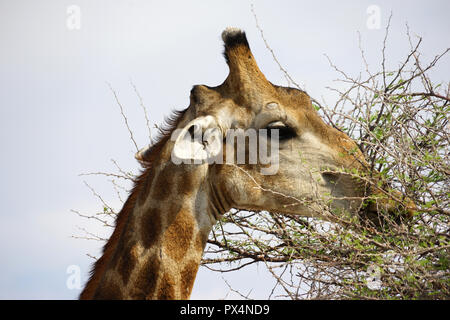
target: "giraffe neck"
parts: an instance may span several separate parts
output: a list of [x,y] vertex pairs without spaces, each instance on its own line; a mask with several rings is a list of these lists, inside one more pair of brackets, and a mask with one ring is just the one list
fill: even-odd
[[116,247],[92,297],[98,299],[189,299],[208,236],[219,215],[225,212],[222,203],[217,207],[211,196],[212,189],[205,178],[207,168],[202,166],[175,165],[169,162],[154,170],[155,173],[142,182],[148,185],[143,189],[125,223]]

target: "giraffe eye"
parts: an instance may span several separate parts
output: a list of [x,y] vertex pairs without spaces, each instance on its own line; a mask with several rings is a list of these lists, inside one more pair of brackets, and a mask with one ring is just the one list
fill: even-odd
[[271,137],[271,131],[275,129],[279,131],[279,140],[281,141],[290,139],[296,137],[297,135],[294,129],[288,126],[282,122],[281,121],[277,121],[269,124],[266,128],[268,131],[268,137]]

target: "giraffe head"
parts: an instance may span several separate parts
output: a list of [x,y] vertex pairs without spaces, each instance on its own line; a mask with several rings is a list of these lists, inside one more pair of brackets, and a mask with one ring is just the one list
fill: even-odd
[[[268,81],[257,65],[244,32],[234,28],[227,28],[222,35],[225,47],[224,55],[229,67],[229,75],[220,86],[195,85],[190,94],[190,104],[179,120],[165,152],[166,158],[170,152],[172,162],[204,167],[205,175],[217,206],[225,212],[231,208],[246,210],[265,210],[282,213],[325,218],[325,212],[345,210],[350,213],[360,207],[365,190],[365,183],[347,171],[367,172],[366,162],[356,143],[345,134],[326,124],[316,112],[307,93],[301,90],[275,85]],[[147,153],[145,149],[136,155],[145,164]]]
[[333,211],[358,212],[365,192],[364,179],[355,179],[355,170],[367,173],[367,165],[355,142],[343,133],[325,124],[313,108],[310,97],[304,91],[272,85],[259,69],[251,52],[244,32],[236,29],[226,29],[222,35],[225,45],[225,55],[230,71],[225,81],[217,87],[198,85],[193,87],[188,108],[175,114],[169,122],[170,126],[151,147],[138,152],[137,157],[146,168],[137,181],[117,218],[114,231],[104,248],[103,256],[96,262],[90,279],[79,298],[85,299],[120,298],[184,299],[189,297],[208,236],[218,217],[232,208],[255,211],[263,210],[335,220],[338,215],[329,215]]

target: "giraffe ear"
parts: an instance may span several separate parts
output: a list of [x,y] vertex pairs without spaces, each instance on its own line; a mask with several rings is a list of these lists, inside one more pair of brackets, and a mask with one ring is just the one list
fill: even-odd
[[172,140],[176,140],[172,152],[172,161],[177,164],[184,163],[190,164],[192,159],[195,164],[200,164],[206,161],[210,161],[222,152],[222,143],[223,137],[222,132],[217,122],[213,116],[203,116],[195,119],[190,122],[181,130],[176,130],[172,136]]

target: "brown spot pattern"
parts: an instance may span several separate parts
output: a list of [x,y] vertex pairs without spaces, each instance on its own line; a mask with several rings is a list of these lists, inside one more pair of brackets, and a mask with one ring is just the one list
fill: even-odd
[[196,275],[198,270],[199,264],[197,261],[190,261],[184,268],[181,273],[181,291],[182,299],[188,299],[190,296],[192,290]]
[[175,286],[176,284],[174,280],[170,275],[165,272],[162,277],[158,291],[158,295],[157,298],[161,300],[172,300],[176,298],[175,295]]
[[173,172],[172,174],[168,168],[164,168],[164,169],[160,171],[156,178],[154,185],[151,192],[151,198],[156,200],[157,201],[163,201],[167,199],[171,194],[171,190],[167,188],[171,183],[172,185],[172,180],[174,177]]
[[118,272],[121,276],[124,283],[128,283],[129,279],[130,276],[137,262],[135,257],[133,248],[136,244],[133,244],[127,248],[124,252],[120,259],[120,262],[118,266]]
[[154,292],[156,288],[157,282],[158,273],[160,269],[160,261],[154,258],[156,257],[152,257],[145,263],[138,276],[134,285],[134,290],[133,299],[139,299],[144,300],[142,299],[152,298]]
[[179,211],[175,218],[165,231],[163,242],[163,249],[170,257],[176,261],[182,260],[185,254],[189,247],[191,241],[193,237],[194,225],[193,218],[189,211],[181,209],[183,210]]
[[123,299],[123,295],[122,294],[119,286],[115,283],[111,281],[106,281],[101,284],[96,293],[94,297],[94,299],[103,300],[119,300]]
[[159,233],[160,235],[162,225],[161,221],[161,217],[157,209],[151,209],[144,214],[142,220],[140,228],[141,228],[141,236],[142,242],[145,248],[149,248],[149,247],[153,246],[158,239]]
[[177,182],[176,187],[176,193],[180,195],[190,195],[192,192],[194,188],[194,183],[193,178],[190,174],[190,172],[187,173],[189,174],[182,174]]
[[142,184],[140,192],[138,196],[138,205],[142,205],[148,197],[153,180],[154,182],[155,170],[153,169],[149,169],[148,174],[143,177],[141,182]]

